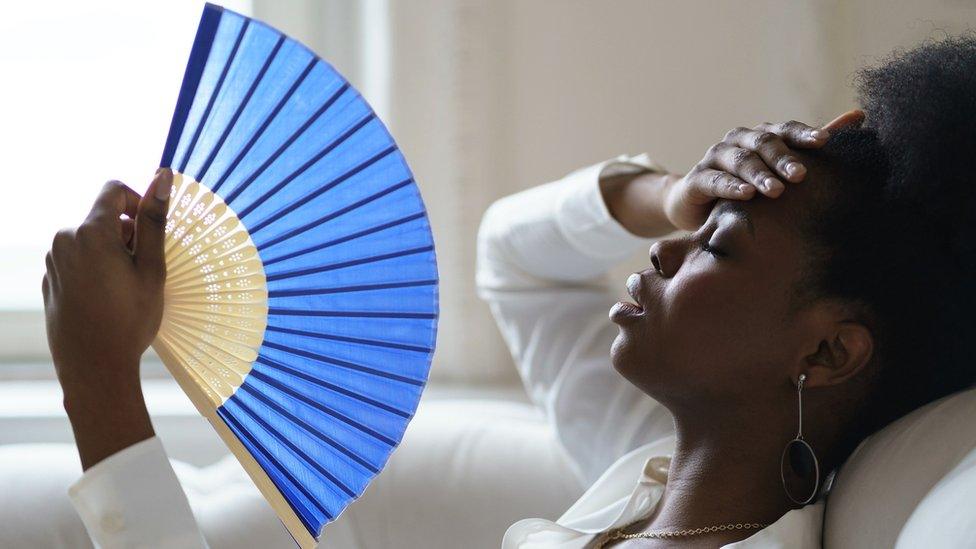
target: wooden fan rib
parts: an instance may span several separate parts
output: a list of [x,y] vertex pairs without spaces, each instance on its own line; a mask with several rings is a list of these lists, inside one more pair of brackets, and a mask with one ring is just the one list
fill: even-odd
[[[172,316],[174,320],[178,319],[182,322],[188,322],[200,324],[209,324],[219,328],[244,334],[249,334],[256,342],[255,347],[259,348],[264,336],[263,328],[259,327],[252,327],[248,326],[243,323],[235,323],[228,319],[233,317],[228,317],[212,314],[204,314],[196,315],[182,311],[175,311],[168,308],[167,313]],[[260,326],[264,326],[260,323],[254,322]]]
[[[242,383],[250,370],[252,364],[258,353],[254,348],[235,342],[229,341],[206,331],[203,336],[210,336],[219,342],[210,342],[179,324],[171,321],[169,329],[173,336],[185,342],[214,361],[215,367],[208,369],[224,377],[222,371],[233,372],[241,380],[230,384],[236,387]],[[228,364],[229,360],[236,360],[246,366],[239,369]]]
[[[250,349],[253,351],[258,348],[263,340],[263,333],[256,330],[244,329],[191,316],[178,312],[171,313],[173,323],[180,326],[187,325],[191,325],[202,330],[209,334],[217,337],[232,344],[241,345]],[[234,335],[227,335],[227,333],[239,334],[242,339],[234,339]],[[223,333],[208,331],[212,328],[220,329]],[[254,358],[246,360],[253,362]],[[175,321],[179,318],[179,322]]]
[[253,273],[264,269],[260,261],[257,249],[244,240],[240,244],[223,252],[208,250],[197,251],[195,257],[181,267],[171,271],[167,269],[168,281],[174,287],[182,286],[184,282],[191,283],[195,280],[219,270],[234,269],[242,266],[253,270],[255,262],[259,266]]
[[[191,307],[189,306],[171,303],[166,305],[167,310],[174,310],[183,312],[190,315],[214,315],[223,316],[229,318],[236,318],[254,320],[258,320],[254,314],[235,313],[226,309],[231,304],[223,303],[212,303],[203,308],[197,304]],[[242,305],[249,308],[254,307],[259,308],[265,317],[267,314],[267,304],[251,304],[247,303]]]
[[[234,390],[230,385],[211,369],[200,361],[187,346],[188,345],[192,348],[193,344],[180,334],[167,329],[165,334],[160,334],[167,342],[173,355],[177,356],[181,364],[186,371],[191,373],[198,383],[212,392],[223,402],[233,394]],[[214,379],[209,379],[203,374],[210,373]]]

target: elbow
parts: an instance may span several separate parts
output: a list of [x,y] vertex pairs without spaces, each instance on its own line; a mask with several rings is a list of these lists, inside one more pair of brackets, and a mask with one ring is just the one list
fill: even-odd
[[489,288],[496,286],[498,266],[504,264],[506,244],[510,232],[505,213],[505,197],[491,204],[482,216],[477,235],[476,272],[476,287],[479,294]]

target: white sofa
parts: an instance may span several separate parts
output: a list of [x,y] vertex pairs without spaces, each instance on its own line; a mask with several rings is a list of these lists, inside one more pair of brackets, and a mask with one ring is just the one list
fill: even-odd
[[[474,398],[427,398],[388,467],[360,499],[327,529],[324,546],[343,548],[497,548],[505,528],[515,520],[531,516],[557,518],[582,492],[542,416],[518,397]],[[827,548],[911,548],[976,547],[976,389],[948,397],[912,413],[862,444],[837,476],[827,503],[824,540]],[[64,444],[0,445],[0,548],[83,548],[91,546],[66,497],[66,488],[79,474],[74,448]],[[293,548],[292,542],[232,458],[204,468],[181,464],[177,470],[212,548]]]

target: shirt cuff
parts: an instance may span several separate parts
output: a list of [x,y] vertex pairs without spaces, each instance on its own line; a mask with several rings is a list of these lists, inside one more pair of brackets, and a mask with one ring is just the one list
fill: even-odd
[[154,436],[116,453],[88,469],[76,483],[69,487],[68,493],[92,540],[102,549],[149,547],[165,549],[205,548],[206,544],[194,519],[185,495],[159,439]]
[[636,236],[629,232],[610,214],[600,189],[600,179],[614,175],[653,172],[666,173],[665,168],[650,159],[646,153],[633,156],[623,155],[577,170],[565,177],[563,192],[558,198],[556,218],[561,231],[572,246],[585,255],[603,261],[617,261],[625,259],[635,250],[654,240]]

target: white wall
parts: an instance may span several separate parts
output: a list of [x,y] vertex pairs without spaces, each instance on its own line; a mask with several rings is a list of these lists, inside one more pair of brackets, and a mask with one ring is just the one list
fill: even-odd
[[[673,170],[684,171],[731,127],[793,118],[817,124],[854,105],[850,80],[854,70],[899,46],[909,46],[942,30],[955,33],[976,26],[976,2],[961,0],[740,0],[736,2],[620,0],[383,0],[389,9],[389,104],[386,119],[416,173],[433,222],[442,282],[442,319],[433,377],[511,378],[513,369],[486,308],[474,295],[475,234],[481,214],[494,198],[559,177],[574,168],[617,154],[646,151]],[[348,0],[291,3],[257,0],[256,14],[307,41],[358,85],[363,83],[362,31],[374,28],[370,20],[362,20],[363,4]],[[636,260],[618,270],[621,274],[642,265]]]

